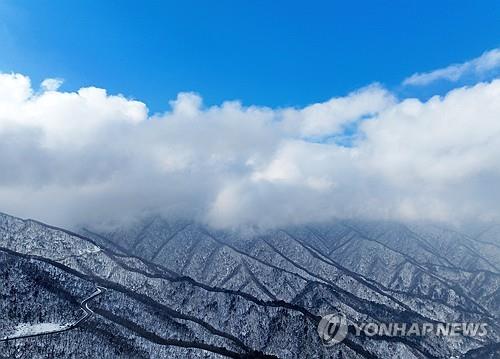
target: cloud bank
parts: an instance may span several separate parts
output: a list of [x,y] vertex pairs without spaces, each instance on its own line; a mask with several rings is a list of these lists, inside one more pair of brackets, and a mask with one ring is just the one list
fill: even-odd
[[[339,217],[459,221],[465,219],[500,219],[500,160],[500,80],[455,89],[442,97],[434,97],[425,102],[414,99],[398,99],[381,85],[372,85],[342,97],[300,108],[273,108],[248,106],[232,101],[206,108],[200,96],[193,93],[180,93],[165,113],[150,115],[144,103],[108,93],[103,89],[90,87],[71,92],[60,91],[61,79],[47,79],[35,90],[28,77],[18,74],[0,74],[0,211],[67,226],[85,223],[97,223],[134,218],[145,213],[161,213],[166,216],[196,219],[220,227],[251,224],[271,226],[323,221]],[[351,137],[349,147],[336,139]]]
[[500,69],[500,49],[494,49],[484,53],[479,57],[460,64],[454,64],[444,68],[424,73],[418,73],[414,74],[403,81],[403,85],[424,86],[440,80],[444,80],[452,82],[456,82],[467,76],[480,77],[487,75],[496,70]]

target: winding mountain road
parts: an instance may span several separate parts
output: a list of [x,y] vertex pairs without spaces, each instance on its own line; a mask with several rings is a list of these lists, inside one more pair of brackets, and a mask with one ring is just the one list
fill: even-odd
[[[79,326],[83,322],[91,317],[95,313],[88,305],[89,302],[106,291],[106,288],[100,286],[96,286],[96,291],[86,298],[80,303],[80,307],[84,312],[83,316],[74,322],[69,324],[61,325],[58,326],[54,325],[57,328],[50,330],[43,330],[35,331],[31,333],[27,332],[26,334],[17,335],[15,334],[11,336],[0,338],[0,342],[11,340],[28,338],[60,333],[68,331],[73,329]],[[37,327],[43,327],[44,322],[40,324],[43,324]],[[36,329],[36,326],[31,327]]]

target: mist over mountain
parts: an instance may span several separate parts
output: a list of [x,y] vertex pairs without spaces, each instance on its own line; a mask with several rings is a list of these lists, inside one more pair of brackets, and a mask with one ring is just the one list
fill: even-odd
[[166,112],[149,115],[146,103],[107,93],[106,89],[87,87],[74,91],[59,90],[60,81],[51,80],[38,90],[25,75],[0,73],[0,201],[4,211],[24,217],[30,217],[66,227],[103,221],[119,221],[126,224],[147,213],[160,213],[166,217],[193,220],[221,228],[248,225],[274,227],[328,221],[337,218],[388,220],[425,220],[458,223],[465,221],[500,220],[499,175],[500,127],[500,80],[496,79],[454,89],[443,95],[424,100],[413,98],[401,98],[379,84],[374,84],[345,95],[299,108],[271,108],[259,106],[246,106],[237,101],[228,101],[216,106],[204,106],[200,94],[180,93]]

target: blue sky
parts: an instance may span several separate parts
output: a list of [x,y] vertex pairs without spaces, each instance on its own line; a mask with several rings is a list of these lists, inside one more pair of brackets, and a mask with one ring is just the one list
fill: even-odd
[[[377,80],[397,93],[415,95],[411,90],[399,88],[401,81],[412,73],[427,71],[470,59],[500,45],[500,2],[494,0],[468,1],[228,1],[71,1],[55,0],[51,1],[3,0],[0,4],[0,71],[22,73],[30,76],[35,83],[49,77],[65,78],[63,90],[71,90],[90,85],[106,88],[111,93],[119,93],[146,102],[152,112],[168,109],[168,103],[179,91],[196,91],[203,96],[205,104],[218,104],[225,100],[238,99],[247,105],[284,106],[302,106],[340,96]],[[425,90],[419,90],[418,95],[425,96]]]
[[266,1],[91,1],[0,0],[0,211],[64,226],[136,218],[150,212],[199,220],[221,228],[243,225],[280,226],[341,218],[359,218],[445,221],[455,223],[476,219],[500,221],[500,161],[500,2],[496,1]]

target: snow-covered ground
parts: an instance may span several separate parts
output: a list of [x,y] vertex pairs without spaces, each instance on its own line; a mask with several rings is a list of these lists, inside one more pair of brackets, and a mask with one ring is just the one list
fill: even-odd
[[34,324],[26,323],[22,323],[18,325],[2,339],[22,337],[29,336],[45,334],[53,333],[54,332],[58,332],[69,328],[69,324],[52,323],[40,323]]

